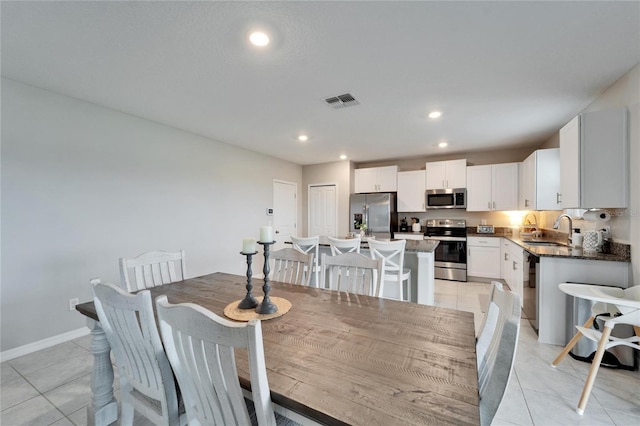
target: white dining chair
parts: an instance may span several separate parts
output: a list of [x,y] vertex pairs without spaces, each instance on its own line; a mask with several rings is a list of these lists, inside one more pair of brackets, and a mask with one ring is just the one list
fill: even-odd
[[[156,298],[156,303],[159,325],[166,351],[182,392],[189,424],[198,425],[252,425],[251,417],[255,418],[259,426],[291,424],[290,420],[275,413],[270,394],[264,356],[261,322],[255,318],[246,323],[233,322],[219,316],[201,306],[192,303],[170,304],[166,296]],[[245,401],[239,381],[234,352],[235,347],[247,351],[253,404],[249,404]]]
[[332,237],[328,237],[330,247],[332,255],[334,256],[345,253],[351,252],[360,253],[361,240],[359,235],[358,237],[347,239],[341,239]]
[[322,253],[321,272],[321,284],[326,286],[328,281],[329,289],[333,290],[379,297],[382,292],[383,283],[381,279],[384,273],[384,260],[380,259],[373,259],[358,253],[351,252],[328,257],[326,253]]
[[[144,253],[132,259],[122,258],[119,259],[121,282],[124,287],[127,291],[132,292],[174,282],[183,280],[186,276],[186,259],[184,250],[180,250],[176,252],[154,251]],[[132,281],[129,276],[130,269],[132,269],[134,279]],[[176,264],[179,264],[179,269],[176,268]]]
[[[490,315],[488,314],[492,304],[495,306],[495,299],[498,293],[499,292],[503,291],[503,284],[497,281],[492,281],[490,290],[486,304],[484,307],[484,315],[482,319],[476,341],[476,352],[478,359],[482,358],[488,347],[488,344],[491,338],[493,331],[493,327],[487,325]],[[494,312],[491,316],[493,318]]]
[[502,401],[513,369],[520,327],[520,299],[515,293],[503,290],[501,286],[493,286],[492,293],[483,327],[476,344],[476,354],[477,358],[480,418],[480,425],[487,426],[491,424]]
[[406,290],[407,300],[411,302],[411,270],[404,267],[404,256],[406,244],[406,240],[389,241],[373,240],[367,240],[371,257],[375,259],[378,258],[385,260],[385,275],[382,281],[395,283],[398,289],[399,300],[404,300],[404,296],[403,283],[406,282]]
[[[576,411],[579,415],[583,415],[593,387],[599,368],[606,350],[616,346],[624,345],[640,351],[640,286],[635,286],[625,289],[594,285],[570,283],[561,283],[558,288],[568,295],[596,302],[592,308],[592,315],[583,326],[576,325],[577,332],[552,363],[553,368],[557,366],[577,343],[582,336],[598,343],[597,349],[592,361],[590,369]],[[613,328],[620,324],[627,324],[633,326],[635,335],[627,338],[616,337],[611,335]],[[591,328],[596,317],[604,320],[604,330],[600,331]]]
[[314,257],[313,253],[305,254],[293,248],[288,247],[271,253],[270,257],[270,261],[273,265],[271,268],[271,280],[282,282],[309,286],[311,275],[307,271],[311,271],[313,267]]
[[313,253],[314,259],[312,271],[306,272],[312,274],[312,278],[310,282],[313,287],[318,287],[319,277],[319,269],[318,265],[319,261],[319,236],[307,237],[301,237],[291,236],[293,248],[307,254]]
[[155,320],[150,290],[145,290],[133,295],[110,283],[100,283],[99,279],[91,280],[94,294],[94,303],[98,317],[114,355],[119,374],[122,399],[120,425],[132,425],[135,410],[157,424],[170,426],[186,424],[187,417],[179,403],[173,372],[164,351]]

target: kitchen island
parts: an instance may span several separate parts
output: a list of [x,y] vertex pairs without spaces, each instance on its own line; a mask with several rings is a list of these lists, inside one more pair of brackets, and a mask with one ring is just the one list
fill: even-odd
[[[433,305],[435,294],[434,269],[434,251],[438,245],[438,241],[424,240],[417,241],[413,240],[407,240],[405,251],[405,268],[411,269],[411,302],[427,305]],[[328,237],[320,236],[320,256],[323,253],[330,255],[330,250]],[[397,294],[391,293],[396,289],[392,286],[385,286],[385,291],[382,297],[393,298],[397,298]],[[366,256],[370,256],[366,239],[361,242],[361,253]]]

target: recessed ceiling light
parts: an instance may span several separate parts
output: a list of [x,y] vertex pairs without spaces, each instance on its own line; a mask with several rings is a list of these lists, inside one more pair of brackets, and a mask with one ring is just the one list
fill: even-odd
[[249,37],[250,42],[256,46],[263,47],[261,46],[265,46],[270,43],[268,42],[270,41],[268,36],[265,33],[258,31],[251,33]]
[[298,136],[298,140],[301,142],[306,142],[308,140],[308,136],[304,134],[302,134]]
[[347,158],[348,157],[344,154],[343,154],[338,157],[342,160],[346,160]]
[[432,111],[428,116],[433,119],[438,118],[440,117],[442,113],[439,111]]
[[446,142],[440,142],[438,145],[438,147],[443,148],[447,147],[448,145],[448,143]]

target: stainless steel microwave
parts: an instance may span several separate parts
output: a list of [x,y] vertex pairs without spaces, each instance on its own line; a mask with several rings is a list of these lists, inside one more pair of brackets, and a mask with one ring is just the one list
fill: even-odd
[[427,209],[454,209],[452,208],[466,209],[466,188],[456,188],[452,189],[436,189],[426,190],[426,202],[425,204]]

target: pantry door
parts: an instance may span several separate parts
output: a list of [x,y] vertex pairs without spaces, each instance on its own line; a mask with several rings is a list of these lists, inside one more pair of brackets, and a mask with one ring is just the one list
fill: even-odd
[[337,186],[334,184],[329,184],[325,185],[309,185],[309,203],[308,207],[309,215],[309,236],[337,236]]

